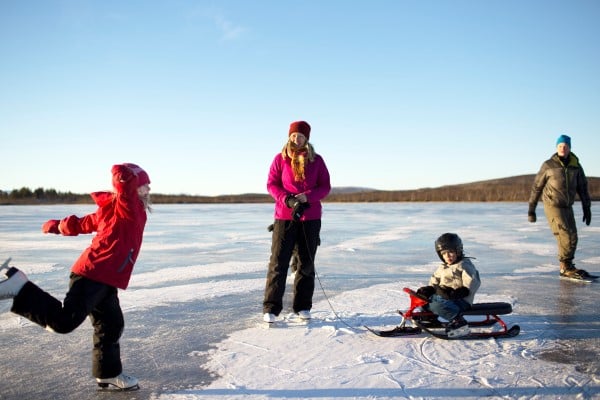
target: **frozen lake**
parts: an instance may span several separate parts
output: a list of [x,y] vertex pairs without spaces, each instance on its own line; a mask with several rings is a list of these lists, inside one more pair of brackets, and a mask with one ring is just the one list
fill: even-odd
[[[549,398],[574,395],[581,399],[599,395],[600,339],[598,284],[581,284],[559,280],[555,243],[539,206],[537,224],[528,224],[526,203],[433,203],[337,204],[325,203],[320,247],[316,259],[318,277],[313,310],[316,315],[336,312],[343,316],[344,322],[359,328],[363,323],[395,324],[400,320],[392,314],[407,304],[401,289],[404,284],[415,288],[426,283],[439,261],[432,246],[436,237],[445,232],[457,232],[463,239],[466,255],[473,257],[482,279],[481,301],[510,301],[515,311],[505,319],[521,324],[522,334],[513,341],[528,340],[527,345],[508,354],[521,353],[588,378],[581,391],[543,384],[536,395]],[[141,391],[118,394],[116,398],[237,398],[237,392],[202,391],[223,377],[210,360],[220,353],[219,344],[234,332],[251,332],[261,318],[263,286],[270,249],[270,236],[266,227],[272,222],[273,206],[269,204],[245,204],[237,205],[156,205],[148,220],[144,242],[129,289],[119,293],[127,324],[121,343],[124,370],[140,379]],[[28,399],[49,398],[72,399],[105,398],[105,393],[97,393],[90,374],[91,326],[87,320],[76,332],[65,336],[51,334],[9,312],[10,300],[0,302],[0,330],[1,362],[0,399]],[[90,241],[90,236],[68,237],[41,234],[41,224],[48,219],[94,212],[94,206],[0,206],[0,258],[13,257],[11,264],[23,270],[34,283],[61,299],[66,291],[70,266]],[[579,247],[576,258],[577,267],[600,273],[599,215],[593,207],[592,226],[579,225]],[[312,392],[254,392],[254,398],[385,398],[388,392],[348,391]],[[414,392],[413,398],[443,397],[441,390]],[[507,391],[508,397],[531,397],[529,391]],[[359,292],[364,300],[335,301]],[[575,205],[577,221],[581,220],[580,204]]]

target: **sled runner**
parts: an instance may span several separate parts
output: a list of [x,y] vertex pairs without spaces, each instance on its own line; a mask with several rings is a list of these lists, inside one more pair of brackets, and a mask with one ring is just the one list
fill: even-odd
[[[519,334],[520,330],[519,326],[515,325],[510,328],[507,325],[499,316],[512,313],[512,307],[509,303],[501,302],[476,303],[468,310],[462,313],[463,316],[480,316],[485,318],[474,321],[468,321],[469,327],[491,327],[491,330],[473,331],[467,335],[454,338],[448,336],[445,332],[445,328],[446,324],[438,320],[437,315],[429,311],[422,310],[422,307],[428,304],[428,299],[409,288],[402,289],[410,296],[410,305],[408,310],[399,312],[402,317],[401,323],[392,329],[386,330],[378,330],[365,326],[370,332],[382,337],[393,337],[413,335],[421,333],[423,331],[435,337],[446,340],[469,339],[513,337]],[[413,326],[407,326],[407,322],[411,322]]]

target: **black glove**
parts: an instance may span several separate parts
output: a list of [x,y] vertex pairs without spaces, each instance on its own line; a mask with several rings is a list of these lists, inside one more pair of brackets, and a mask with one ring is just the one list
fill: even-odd
[[292,219],[297,222],[298,220],[299,222],[304,213],[304,211],[310,207],[310,205],[308,202],[302,203],[301,202],[296,200],[296,202],[293,207],[292,212]]
[[591,210],[590,206],[584,206],[583,209],[583,222],[584,222],[589,226],[591,222]]
[[436,286],[435,289],[435,293],[444,298],[448,300],[454,300],[461,299],[469,295],[470,292],[468,288],[464,287],[461,287],[457,289],[453,289],[449,287],[441,286]]
[[528,213],[528,221],[532,223],[535,223],[537,219],[535,209],[536,208],[535,205],[531,205],[530,203]]
[[459,299],[466,297],[470,294],[470,290],[466,287],[459,287],[461,288],[454,289],[450,294],[450,298],[454,300]]
[[418,289],[416,293],[426,298],[430,298],[436,291],[434,287],[432,286],[425,286],[418,288]]
[[285,203],[288,208],[293,208],[298,201],[294,195],[288,194],[285,199]]
[[434,286],[435,291],[435,295],[436,294],[442,297],[447,300],[451,299],[450,298],[450,291],[452,291],[452,289],[448,287],[442,286]]

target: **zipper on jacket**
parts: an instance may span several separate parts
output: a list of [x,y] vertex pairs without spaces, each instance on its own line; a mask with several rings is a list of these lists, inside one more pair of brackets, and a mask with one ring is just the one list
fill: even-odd
[[569,178],[568,165],[566,165],[565,167],[564,165],[565,184],[565,192],[567,199],[567,204],[570,204],[571,200],[570,199],[569,182]]
[[[570,204],[569,183],[568,164],[565,164],[558,156],[558,161],[559,161],[562,167],[564,175],[565,183],[565,195],[567,203],[568,204]],[[570,164],[570,159],[569,162]]]

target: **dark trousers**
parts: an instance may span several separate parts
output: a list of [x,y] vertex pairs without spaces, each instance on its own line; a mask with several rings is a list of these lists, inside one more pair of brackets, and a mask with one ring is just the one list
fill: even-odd
[[94,328],[92,359],[92,375],[97,378],[109,378],[119,375],[122,371],[119,340],[124,328],[124,320],[118,297],[118,293],[116,288],[71,273],[69,288],[63,303],[58,300],[31,282],[27,282],[13,301],[11,311],[55,332],[65,334],[71,332],[83,323],[88,315]]
[[439,295],[435,294],[430,297],[430,302],[428,305],[428,309],[435,314],[449,321],[451,321],[457,317],[463,312],[471,308],[471,306],[468,302],[463,299],[450,300],[446,299]]
[[297,243],[298,261],[294,282],[293,312],[311,309],[315,283],[315,272],[314,261],[318,245],[321,226],[321,220],[312,220],[299,222],[284,220],[275,220],[272,239],[271,255],[267,273],[263,304],[263,312],[279,315],[283,307],[282,301],[285,290],[287,274],[291,257]]

